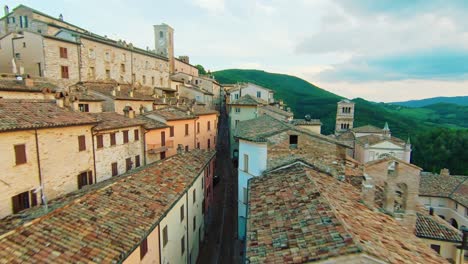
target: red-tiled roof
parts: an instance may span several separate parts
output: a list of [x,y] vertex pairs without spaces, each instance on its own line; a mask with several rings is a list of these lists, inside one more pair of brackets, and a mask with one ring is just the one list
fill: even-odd
[[118,263],[124,260],[160,221],[172,206],[191,185],[214,155],[214,151],[193,150],[187,153],[177,155],[102,183],[97,188],[93,188],[51,212],[3,234],[0,238],[0,262],[11,263]]
[[447,176],[437,175],[421,175],[420,182],[419,191],[419,195],[423,196],[440,197],[450,198],[456,201],[466,207],[468,207],[468,176],[459,176],[451,175]]
[[196,117],[194,113],[188,111],[175,106],[168,106],[159,109],[144,113],[145,116],[152,115],[156,115],[161,117],[167,121],[178,120],[195,119]]
[[97,131],[101,131],[104,130],[122,128],[143,125],[145,122],[139,119],[133,118],[129,118],[122,115],[120,115],[114,112],[104,112],[100,113],[94,113],[88,114],[95,118],[99,121],[99,124],[95,127],[93,128]]
[[[97,92],[99,94],[118,100],[141,101],[154,101],[155,98],[142,92],[141,88],[133,87],[127,84],[121,84],[114,82],[84,82],[76,85],[76,87],[88,89],[88,93],[93,94],[93,92]],[[133,96],[130,95],[130,91],[133,91]],[[115,95],[111,92],[114,90],[115,91]]]
[[335,178],[307,167],[296,167],[286,168],[251,180],[249,187],[249,204],[247,226],[247,250],[246,254],[251,263],[308,263],[345,255],[355,255],[361,252],[375,258],[388,263],[448,263],[446,261],[393,218],[387,215],[370,209],[360,202],[360,195],[356,188],[350,184],[336,180]]
[[7,99],[0,99],[0,131],[19,130],[41,128],[83,125],[96,123],[96,119],[84,113],[74,112],[68,110],[57,106],[54,101],[46,100],[29,100]]
[[461,232],[457,231],[446,226],[441,223],[439,223],[432,217],[428,215],[424,215],[417,212],[416,230],[416,234],[418,237],[431,239],[459,243],[461,243],[462,239]]

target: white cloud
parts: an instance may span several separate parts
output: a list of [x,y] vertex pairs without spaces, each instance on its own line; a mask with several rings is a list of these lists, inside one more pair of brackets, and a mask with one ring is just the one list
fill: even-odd
[[225,1],[223,0],[193,0],[195,4],[201,8],[209,11],[210,12],[219,14],[225,11]]

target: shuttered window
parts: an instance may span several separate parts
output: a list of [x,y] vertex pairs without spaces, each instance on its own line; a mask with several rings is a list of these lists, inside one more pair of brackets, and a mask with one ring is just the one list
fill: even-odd
[[211,142],[209,138],[207,143],[208,147],[208,150],[210,150],[211,146]]
[[134,140],[137,141],[139,140],[139,131],[140,130],[136,129],[134,131]]
[[129,141],[129,131],[127,130],[125,131],[123,131],[123,143],[128,143]]
[[200,122],[197,122],[197,133],[200,133]]
[[183,204],[180,208],[180,221],[182,222],[184,220],[185,212],[184,206]]
[[188,136],[189,134],[189,124],[185,124],[185,136]]
[[23,164],[27,162],[26,153],[25,144],[20,144],[22,145],[15,145],[14,148],[15,153],[16,165],[18,165]]
[[174,126],[171,126],[170,129],[170,137],[174,137]]
[[126,161],[126,171],[127,171],[131,170],[132,166],[132,163],[131,158],[127,158]]
[[80,189],[84,186],[93,184],[93,176],[92,171],[86,171],[88,172],[84,172],[78,175],[78,189]]
[[29,192],[24,192],[12,197],[13,213],[15,214],[21,211],[30,207],[29,194]]
[[211,123],[212,122],[208,121],[207,126],[208,127],[207,130],[210,131],[211,129]]
[[61,78],[66,79],[70,78],[69,77],[69,71],[68,66],[61,66]]
[[135,157],[135,168],[140,167],[140,156],[138,155],[136,156]]
[[97,148],[103,148],[103,135],[97,135]]
[[110,145],[112,146],[116,145],[116,135],[115,133],[111,133],[110,136]]
[[118,174],[118,166],[117,162],[115,162],[111,164],[112,172],[112,176],[117,176]]
[[83,151],[86,150],[86,145],[85,136],[83,135],[79,136],[78,137],[79,151]]
[[148,250],[147,238],[145,238],[140,245],[140,260],[142,260],[146,254]]
[[181,255],[184,255],[185,251],[185,236],[183,236],[181,240]]
[[60,58],[68,58],[67,48],[61,47],[60,48]]

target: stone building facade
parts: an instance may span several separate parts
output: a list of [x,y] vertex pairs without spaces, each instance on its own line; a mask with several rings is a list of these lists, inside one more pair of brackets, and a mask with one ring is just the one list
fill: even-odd
[[0,44],[2,48],[0,52],[0,72],[11,72],[13,66],[12,62],[14,59],[18,73],[24,68],[24,74],[49,78],[65,87],[80,81],[113,80],[122,83],[138,84],[153,87],[169,87],[170,63],[168,57],[160,55],[148,49],[146,50],[135,47],[130,43],[119,40],[118,41],[94,34],[60,20],[51,17],[25,6],[20,6],[5,17],[2,22],[10,21],[24,15],[34,22],[20,28],[8,25],[8,29],[1,35]]

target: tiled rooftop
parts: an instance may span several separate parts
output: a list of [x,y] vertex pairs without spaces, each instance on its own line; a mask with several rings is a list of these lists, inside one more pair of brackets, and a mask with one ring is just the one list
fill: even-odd
[[[159,222],[164,215],[194,181],[214,155],[214,151],[193,150],[141,168],[127,174],[113,178],[108,181],[91,186],[87,191],[80,190],[80,195],[73,196],[72,200],[63,202],[61,206],[45,215],[39,215],[28,223],[21,222],[15,226],[10,224],[11,231],[3,234],[0,238],[0,262],[6,263],[118,263],[125,259],[140,242],[147,236],[153,226]],[[7,225],[8,218],[1,221],[3,226]],[[27,218],[28,209],[23,214]]]
[[420,181],[419,194],[423,196],[441,197],[450,198],[456,201],[466,207],[468,207],[468,176],[457,176],[451,175],[447,176],[437,175],[421,175]]
[[298,166],[289,169],[271,173],[260,178],[251,179],[249,190],[249,202],[247,232],[247,256],[251,263],[304,263],[321,260],[336,256],[361,252],[362,250],[353,240],[343,225],[336,217],[326,198],[321,196],[319,191],[310,180],[302,167]]
[[159,109],[144,113],[145,116],[150,115],[156,115],[160,116],[166,120],[169,121],[178,120],[195,119],[196,117],[193,113],[175,106],[169,106]]
[[141,115],[138,116],[134,118],[141,120],[144,124],[143,123],[144,128],[148,130],[165,128],[169,126],[168,125],[164,123],[153,119],[147,116]]
[[281,109],[278,107],[267,105],[262,106],[260,107],[265,111],[269,111],[282,116],[285,117],[293,117],[293,113],[291,112],[285,111]]
[[101,113],[92,113],[88,114],[95,118],[100,123],[94,128],[97,132],[98,131],[113,129],[129,127],[142,125],[145,123],[143,120],[135,118],[129,118],[122,115],[120,115],[114,112],[103,112]]
[[11,78],[5,79],[1,78],[3,79],[0,79],[0,91],[6,91],[37,92],[41,92],[47,90],[51,92],[55,92],[59,90],[61,89],[57,86],[46,81],[35,79],[33,81],[33,86],[31,87],[26,86],[24,80],[19,81]]
[[305,129],[302,129],[286,122],[276,119],[268,115],[262,115],[257,118],[239,122],[234,132],[234,136],[237,138],[257,142],[266,142],[268,137],[284,131],[291,130],[297,131],[308,135],[312,137],[320,139],[331,143],[340,145],[345,146],[336,140],[326,136],[311,132]]
[[[82,89],[84,88],[88,89],[88,93],[93,94],[93,91],[106,96],[119,100],[126,100],[149,101],[154,101],[155,98],[142,92],[137,88],[127,84],[121,84],[114,82],[85,82],[74,85]],[[130,96],[130,92],[133,88],[133,96],[134,97]],[[113,90],[115,90],[115,97],[112,93]],[[120,87],[120,92],[118,88],[118,87]]]
[[351,130],[358,133],[383,133],[383,129],[376,127],[372,125],[364,125],[366,126],[356,127]]
[[416,230],[416,234],[418,237],[439,240],[452,242],[461,243],[462,239],[462,236],[460,232],[448,227],[445,225],[436,221],[433,217],[419,213],[417,213]]
[[372,210],[360,202],[360,193],[350,184],[341,182],[330,176],[306,167],[296,167],[283,169],[251,180],[249,188],[249,205],[247,229],[247,250],[246,254],[251,263],[309,263],[343,255],[357,254],[361,252],[388,263],[448,263],[415,236],[409,235],[410,231],[401,226],[396,220],[389,216]]
[[83,113],[69,111],[67,109],[58,107],[54,101],[42,100],[29,100],[7,99],[0,99],[0,131],[42,128],[67,126],[91,124],[96,123],[95,118]]
[[303,126],[314,125],[322,125],[320,119],[312,119],[308,120],[302,119],[294,119],[293,121],[292,119],[292,124],[297,125]]
[[238,99],[231,102],[230,105],[247,105],[251,106],[262,105],[267,105],[268,103],[264,100],[263,99],[254,97],[249,94],[247,94]]

